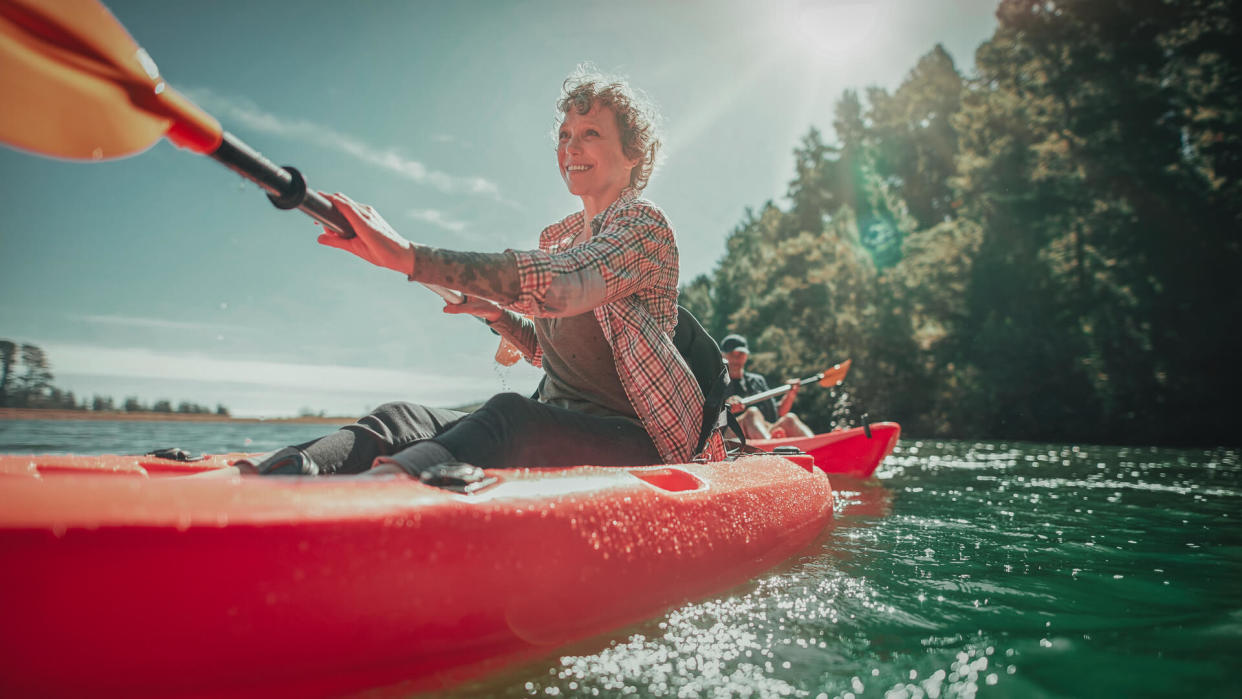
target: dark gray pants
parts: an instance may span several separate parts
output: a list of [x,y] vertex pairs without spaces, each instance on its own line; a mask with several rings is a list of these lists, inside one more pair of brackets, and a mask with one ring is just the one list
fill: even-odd
[[298,447],[314,460],[325,472],[357,473],[369,469],[376,456],[392,456],[417,442],[431,440],[448,450],[456,460],[486,468],[589,465],[622,466],[658,464],[663,461],[646,431],[634,421],[619,417],[596,416],[548,405],[515,393],[504,393],[494,396],[475,412],[466,413],[403,402],[388,403],[338,432]]

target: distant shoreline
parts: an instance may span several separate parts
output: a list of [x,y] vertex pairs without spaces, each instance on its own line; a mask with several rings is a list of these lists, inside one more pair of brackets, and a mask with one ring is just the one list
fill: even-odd
[[0,420],[79,420],[213,422],[255,423],[310,424],[347,424],[355,421],[357,417],[303,417],[281,418],[254,418],[223,416],[214,414],[74,410],[48,409],[0,408]]

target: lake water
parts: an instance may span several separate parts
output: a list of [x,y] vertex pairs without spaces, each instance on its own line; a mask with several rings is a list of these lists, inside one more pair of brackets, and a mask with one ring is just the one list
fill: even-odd
[[[456,696],[550,697],[637,696],[718,697],[1047,697],[1242,696],[1242,457],[1234,450],[904,440],[872,480],[836,480],[836,523],[820,544],[797,560],[732,593],[685,606],[637,626],[459,689]],[[0,421],[0,452],[133,453],[167,445],[195,451],[263,451],[321,434],[331,426],[252,423],[205,423]]]

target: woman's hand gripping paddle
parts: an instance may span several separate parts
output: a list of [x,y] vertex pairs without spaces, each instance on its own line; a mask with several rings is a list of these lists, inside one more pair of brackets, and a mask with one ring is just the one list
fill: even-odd
[[[344,238],[355,235],[342,214],[324,197],[308,187],[302,175],[292,167],[278,167],[220,126],[219,122],[164,82],[154,61],[98,0],[0,0],[0,90],[8,107],[0,111],[0,141],[35,154],[68,159],[101,160],[138,154],[165,137],[179,147],[209,156],[262,187],[275,207],[301,210]],[[437,285],[425,285],[450,303],[460,303],[463,295]]]

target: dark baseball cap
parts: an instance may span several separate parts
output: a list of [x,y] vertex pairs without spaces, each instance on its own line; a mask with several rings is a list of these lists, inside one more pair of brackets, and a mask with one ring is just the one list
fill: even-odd
[[736,350],[749,354],[746,337],[738,334],[730,334],[725,337],[720,345],[722,353],[728,353]]

